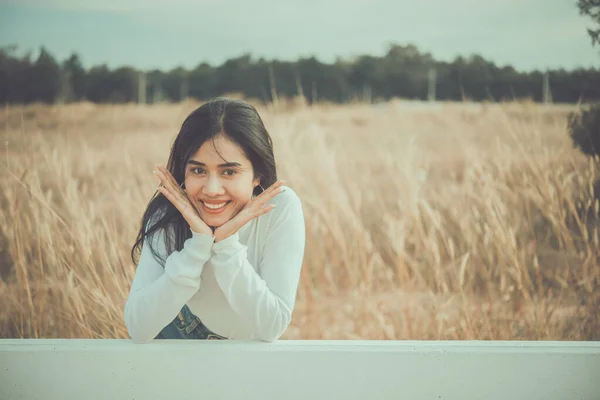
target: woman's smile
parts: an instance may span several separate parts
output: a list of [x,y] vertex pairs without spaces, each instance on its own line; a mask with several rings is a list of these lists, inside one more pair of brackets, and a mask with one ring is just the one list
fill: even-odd
[[223,212],[226,208],[226,206],[232,201],[228,201],[217,203],[209,203],[202,201],[200,201],[202,208],[203,211],[210,214],[219,214]]

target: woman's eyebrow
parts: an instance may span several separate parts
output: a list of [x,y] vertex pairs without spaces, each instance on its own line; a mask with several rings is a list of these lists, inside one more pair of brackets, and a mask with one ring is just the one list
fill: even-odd
[[[241,168],[242,166],[240,163],[236,162],[229,162],[227,163],[226,163],[218,165],[218,167],[223,168],[232,167],[236,167]],[[203,167],[206,167],[206,164],[204,163],[193,160],[189,160],[188,163],[188,165],[195,165]]]

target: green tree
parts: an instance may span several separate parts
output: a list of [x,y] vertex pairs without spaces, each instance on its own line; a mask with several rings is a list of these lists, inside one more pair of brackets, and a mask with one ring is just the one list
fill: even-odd
[[215,68],[206,63],[201,63],[192,70],[189,75],[189,96],[200,100],[204,100],[209,98],[213,95],[216,82],[216,77]]
[[131,102],[136,100],[137,96],[137,72],[133,69],[129,67],[122,67],[112,71],[105,65],[91,68],[87,76],[87,98],[93,102],[104,103],[108,102],[117,103]]
[[[576,113],[570,113],[568,130],[574,146],[587,155],[594,157],[600,156],[600,104],[596,104],[583,111],[580,115]],[[581,14],[590,16],[600,27],[600,0],[578,0],[578,6]],[[592,45],[599,44],[600,29],[587,29],[592,39]]]
[[46,49],[42,47],[38,58],[30,70],[27,92],[29,101],[37,101],[47,103],[53,103],[58,96],[61,86],[61,73],[59,65]]
[[86,72],[77,54],[72,54],[62,65],[63,72],[68,86],[69,95],[66,101],[80,101],[85,98],[86,84]]
[[598,29],[589,29],[588,27],[588,32],[592,40],[593,45],[597,43],[600,44],[600,0],[578,0],[577,4],[581,15],[585,15],[591,17]]
[[13,45],[0,48],[0,103],[8,104],[9,103],[24,103],[28,102],[27,97],[26,88],[32,65],[29,53],[19,59],[16,54],[17,47]]

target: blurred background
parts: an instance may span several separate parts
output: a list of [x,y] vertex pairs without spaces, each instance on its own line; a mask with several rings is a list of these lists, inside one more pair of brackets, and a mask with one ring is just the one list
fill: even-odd
[[406,99],[500,101],[528,98],[561,103],[600,100],[599,57],[586,28],[594,28],[594,21],[586,13],[585,2],[558,0],[514,0],[481,2],[470,0],[413,2],[406,0],[342,1],[298,1],[278,2],[263,0],[247,2],[226,1],[159,0],[147,1],[3,0],[0,5],[0,102],[9,103],[92,101],[96,103],[117,102],[176,102],[188,98],[204,99],[226,93],[235,93],[264,102],[272,102],[275,96],[291,97],[303,95],[310,103],[321,100],[335,102],[387,100],[394,97]]
[[209,98],[222,95],[245,99],[256,106],[273,139],[278,174],[302,199],[307,231],[306,251],[293,319],[282,339],[483,340],[600,340],[600,2],[596,0],[470,0],[274,1],[0,0],[0,188],[0,337],[129,338],[122,314],[136,267],[130,253],[147,203],[157,193],[153,165],[166,163],[170,147],[185,117]]

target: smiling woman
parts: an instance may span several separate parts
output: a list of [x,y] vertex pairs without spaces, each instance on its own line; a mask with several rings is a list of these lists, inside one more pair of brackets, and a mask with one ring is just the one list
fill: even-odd
[[277,178],[272,141],[257,111],[245,101],[218,98],[201,106],[186,118],[173,144],[167,166],[158,166],[154,172],[160,181],[158,192],[151,200],[144,214],[138,236],[130,254],[135,264],[135,251],[141,253],[124,312],[125,323],[132,339],[139,344],[155,339],[237,339],[273,341],[280,337],[291,322],[305,247],[305,227],[301,201],[294,191]]
[[186,194],[199,210],[201,218],[211,227],[219,227],[239,212],[249,201],[255,187],[260,186],[260,180],[254,176],[252,164],[245,155],[243,148],[223,135],[219,135],[210,141],[205,142],[187,163],[185,182]]

